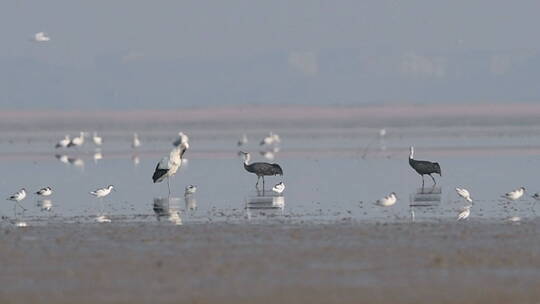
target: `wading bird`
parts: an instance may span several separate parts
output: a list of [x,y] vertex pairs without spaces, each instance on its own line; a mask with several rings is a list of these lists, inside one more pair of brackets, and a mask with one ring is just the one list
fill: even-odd
[[44,32],[39,32],[34,35],[34,39],[32,39],[36,42],[46,42],[51,40],[49,36]]
[[92,137],[93,141],[96,146],[101,146],[103,141],[101,137],[97,135],[97,132],[94,132]]
[[139,141],[138,135],[139,134],[135,133],[133,134],[132,147],[132,148],[136,148],[140,146],[141,144],[140,139]]
[[280,142],[280,138],[278,134],[274,134],[273,132],[270,132],[268,136],[265,137],[261,140],[260,145],[269,145]]
[[51,187],[44,187],[37,191],[35,194],[39,196],[46,197],[52,195],[53,191]]
[[383,197],[383,198],[376,201],[376,205],[386,207],[394,205],[397,201],[397,197],[395,193],[393,191],[390,195]]
[[66,148],[69,144],[71,141],[70,137],[69,135],[65,135],[65,137],[58,142],[55,146],[55,148]]
[[246,171],[256,174],[258,178],[256,185],[257,190],[258,188],[259,181],[262,176],[263,182],[263,191],[265,183],[264,176],[283,175],[282,169],[277,163],[272,164],[264,162],[258,162],[249,164],[250,160],[250,154],[245,152],[241,152],[244,157],[244,167]]
[[194,194],[197,190],[197,186],[191,185],[187,186],[186,186],[184,195],[189,195]]
[[168,188],[169,192],[170,197],[170,179],[178,170],[182,164],[182,159],[185,152],[190,146],[186,143],[182,143],[180,146],[173,148],[167,157],[163,157],[156,167],[152,177],[154,183],[162,182],[166,177],[167,179]]
[[247,144],[248,140],[246,134],[242,134],[244,135],[241,137],[237,143],[237,146],[242,146],[246,144]]
[[111,193],[111,192],[114,188],[113,184],[103,188],[100,188],[90,192],[89,193],[97,198],[103,198]]
[[540,200],[540,193],[536,193],[531,197],[534,198],[536,200]]
[[424,188],[424,175],[429,175],[432,179],[434,183],[436,186],[436,182],[432,174],[436,173],[442,176],[440,167],[438,163],[436,162],[417,160],[414,159],[414,147],[411,146],[410,149],[409,163],[412,168],[419,174],[422,176],[422,188]]
[[472,203],[472,198],[471,200],[470,194],[468,190],[463,188],[457,188],[455,189],[458,195],[463,198],[467,201],[471,203]]
[[22,188],[22,189],[15,193],[6,199],[16,202],[23,210],[27,210],[20,204],[20,201],[24,200],[26,197],[26,192],[25,188]]
[[272,188],[272,192],[273,191],[277,193],[280,194],[284,191],[285,187],[284,183],[282,182],[281,182],[277,184]]
[[85,138],[84,137],[84,132],[80,132],[80,135],[78,137],[74,137],[70,142],[67,147],[71,147],[75,146],[78,147],[83,145],[84,143]]
[[524,187],[520,187],[520,188],[514,190],[510,192],[504,194],[502,197],[512,201],[518,200],[520,198],[524,195],[525,189]]

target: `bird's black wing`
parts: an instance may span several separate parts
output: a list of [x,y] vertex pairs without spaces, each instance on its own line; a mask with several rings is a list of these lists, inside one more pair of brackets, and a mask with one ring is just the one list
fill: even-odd
[[159,166],[159,162],[158,164],[152,177],[154,183],[159,182],[160,182],[164,179],[161,178],[164,177],[166,173],[167,175],[168,169],[160,169]]
[[250,165],[251,168],[253,173],[260,175],[264,175],[268,176],[271,175],[282,174],[281,167],[280,169],[279,165],[273,164],[262,162],[258,162]]
[[416,160],[411,160],[410,165],[420,174],[429,174],[436,173],[439,168],[439,164],[428,161]]

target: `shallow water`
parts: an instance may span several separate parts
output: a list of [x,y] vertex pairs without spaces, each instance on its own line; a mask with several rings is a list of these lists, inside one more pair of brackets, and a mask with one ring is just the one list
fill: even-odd
[[[188,161],[171,181],[172,197],[168,198],[166,182],[153,185],[151,177],[157,163],[172,147],[175,131],[141,132],[142,148],[133,151],[130,146],[130,133],[120,130],[107,130],[103,135],[105,143],[98,151],[90,140],[80,149],[53,149],[54,143],[64,135],[59,132],[3,132],[0,142],[0,168],[4,177],[0,181],[0,192],[5,198],[22,187],[33,193],[43,186],[52,186],[56,193],[43,203],[32,193],[22,203],[26,211],[5,200],[0,206],[4,224],[26,223],[30,225],[45,225],[49,223],[104,222],[154,222],[174,224],[265,221],[316,222],[353,221],[364,222],[451,221],[456,219],[458,211],[465,203],[456,194],[453,188],[460,186],[470,190],[475,203],[469,220],[488,221],[501,221],[513,216],[520,216],[523,220],[535,218],[539,207],[530,196],[540,188],[536,181],[540,152],[540,130],[535,127],[516,128],[502,127],[496,128],[455,127],[427,130],[420,128],[389,129],[384,139],[378,136],[378,130],[288,128],[275,130],[281,135],[282,143],[274,149],[268,147],[262,151],[275,151],[273,160],[283,167],[284,177],[267,177],[265,194],[255,191],[256,177],[243,169],[236,144],[243,130],[222,130],[212,133],[205,130],[189,130],[191,149],[185,154]],[[435,176],[439,183],[434,189],[430,177],[425,177],[426,187],[421,189],[421,178],[408,165],[408,147],[412,143],[416,147],[415,158],[440,162],[444,176]],[[258,143],[265,133],[255,130],[248,134],[250,142],[241,149],[252,153],[253,162],[265,159]],[[509,203],[500,197],[503,193],[524,185],[529,192],[521,200]],[[110,184],[114,184],[117,190],[101,202],[87,192]],[[399,199],[395,206],[385,208],[374,205],[375,200],[395,191]],[[283,195],[275,195],[268,189],[282,180],[287,187]],[[184,197],[184,187],[190,184],[197,185],[199,190],[189,198]],[[431,206],[412,206],[426,203]]]

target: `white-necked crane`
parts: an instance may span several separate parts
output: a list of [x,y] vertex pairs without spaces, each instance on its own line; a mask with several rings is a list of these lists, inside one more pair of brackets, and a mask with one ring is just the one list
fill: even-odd
[[438,174],[442,177],[440,166],[437,162],[426,161],[420,160],[414,160],[414,148],[412,145],[410,148],[409,164],[416,172],[422,176],[422,190],[424,187],[424,175],[429,175],[432,179],[436,186],[436,181],[432,175],[434,173]]
[[186,143],[182,143],[180,146],[173,148],[169,154],[169,156],[163,157],[157,165],[152,177],[154,183],[162,182],[167,177],[169,194],[170,197],[170,182],[169,178],[173,176],[178,170],[182,164],[182,159],[185,152],[190,146]]
[[272,164],[264,162],[257,162],[250,164],[250,154],[245,152],[240,151],[244,157],[244,167],[246,171],[256,174],[258,178],[256,185],[257,190],[258,188],[259,181],[262,176],[263,182],[263,191],[265,183],[264,176],[284,175],[282,169],[278,164],[274,163]]

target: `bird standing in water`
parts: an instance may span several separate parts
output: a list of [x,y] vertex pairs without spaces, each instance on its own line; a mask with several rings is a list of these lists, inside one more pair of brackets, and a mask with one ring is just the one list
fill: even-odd
[[173,148],[167,157],[162,158],[160,162],[157,165],[152,177],[154,183],[162,182],[166,177],[168,185],[169,195],[170,197],[170,179],[180,168],[182,164],[182,159],[185,152],[190,146],[186,143],[182,143],[177,147]]
[[422,190],[424,187],[424,175],[429,175],[432,179],[434,183],[434,187],[436,185],[436,181],[432,175],[434,173],[438,174],[442,177],[440,165],[436,162],[417,160],[414,159],[414,147],[411,146],[410,149],[409,164],[416,172],[422,176]]
[[263,182],[263,191],[264,189],[264,183],[265,185],[264,176],[284,175],[282,169],[278,164],[274,163],[272,164],[264,162],[258,162],[250,164],[250,154],[245,152],[241,152],[244,157],[244,167],[246,171],[256,174],[258,178],[256,185],[257,190],[258,188],[259,181],[262,176]]

